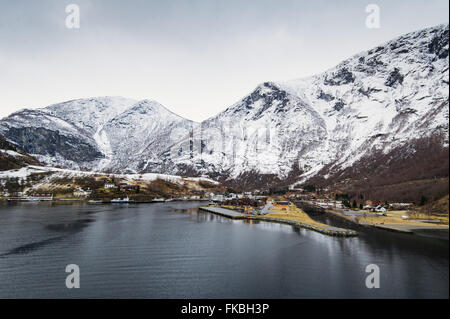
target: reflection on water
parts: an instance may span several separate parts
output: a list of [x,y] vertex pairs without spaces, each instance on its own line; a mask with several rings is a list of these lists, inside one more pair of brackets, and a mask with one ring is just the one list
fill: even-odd
[[20,254],[24,254],[32,252],[35,250],[54,243],[58,241],[63,239],[65,236],[58,236],[60,237],[56,237],[43,240],[23,245],[20,246],[10,250],[5,253],[1,254],[0,257],[6,257],[11,255]]
[[[32,204],[0,204],[0,297],[79,298],[326,298],[448,298],[448,241],[377,231],[364,232],[354,238],[335,238],[291,226],[258,221],[235,221],[197,210],[200,203],[171,202],[142,205],[54,205],[50,203]],[[73,263],[79,265],[81,272],[81,290],[68,290],[65,286],[65,266]],[[375,263],[381,268],[381,288],[370,290],[365,287],[365,266]]]

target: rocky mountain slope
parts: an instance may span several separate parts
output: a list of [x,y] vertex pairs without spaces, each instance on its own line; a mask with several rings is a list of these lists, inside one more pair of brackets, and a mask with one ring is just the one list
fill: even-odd
[[159,155],[172,145],[187,135],[196,124],[171,112],[156,101],[143,100],[135,104],[129,109],[118,116],[107,122],[100,132],[100,135],[105,137],[107,147],[103,147],[103,151],[107,156],[108,163],[102,164],[107,168],[113,171],[150,172],[165,172],[161,169],[161,160]]
[[39,165],[40,163],[33,157],[24,152],[5,140],[1,135],[0,137],[0,171],[5,171],[14,169],[18,169],[30,165]]
[[358,173],[358,165],[380,152],[391,157],[401,156],[398,152],[414,154],[417,143],[410,142],[419,138],[440,138],[441,146],[448,149],[449,83],[449,28],[447,24],[407,34],[366,52],[359,53],[326,72],[307,78],[292,81],[263,83],[247,96],[218,115],[198,124],[175,115],[155,101],[137,101],[109,97],[70,101],[41,109],[19,111],[0,121],[0,132],[10,141],[49,164],[116,172],[154,172],[170,174],[203,175],[246,183],[250,187],[263,187],[278,183],[297,184],[312,178],[338,178],[343,171]]
[[12,114],[0,121],[0,132],[6,138],[47,164],[76,168],[104,170],[124,170],[132,172],[148,166],[150,162],[155,160],[155,154],[188,133],[193,123],[172,113],[155,101],[136,101],[119,97],[99,97],[101,98],[82,99],[70,101],[35,110],[26,109]]
[[218,174],[237,180],[253,171],[253,178],[263,175],[271,176],[277,181],[286,180],[303,182],[319,173],[324,178],[350,167],[359,160],[379,151],[386,154],[416,138],[437,135],[443,136],[443,146],[448,148],[449,84],[449,60],[448,55],[449,29],[448,24],[407,34],[371,50],[356,55],[324,73],[308,78],[279,83],[272,82],[259,85],[251,94],[215,117],[202,123],[194,139],[200,140],[196,152],[186,152],[176,158],[171,154],[175,167],[182,169],[189,165],[200,173]]
[[[127,196],[136,201],[147,202],[153,198],[180,198],[194,196],[204,196],[211,192],[223,192],[229,188],[213,180],[206,178],[185,177],[161,174],[107,174],[102,172],[86,171],[81,171],[30,165],[19,169],[15,168],[10,170],[0,171],[0,190],[4,186],[10,192],[20,192],[30,194],[53,194],[55,198],[64,198],[73,197],[73,192],[81,188],[93,190],[89,198],[105,200]],[[121,190],[117,188],[105,188],[105,183],[113,183],[117,185],[121,183],[134,186],[139,186],[139,190]]]

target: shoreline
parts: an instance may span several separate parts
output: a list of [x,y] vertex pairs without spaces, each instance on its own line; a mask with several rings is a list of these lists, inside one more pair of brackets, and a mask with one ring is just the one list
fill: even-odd
[[326,217],[337,222],[339,224],[343,224],[347,227],[354,229],[363,229],[385,231],[408,235],[414,235],[424,237],[449,241],[449,225],[445,224],[426,224],[418,222],[417,224],[411,223],[380,223],[360,222],[354,219],[349,215],[345,215],[340,212],[325,208],[309,203],[299,201],[295,203],[297,207],[302,209],[312,218],[311,216],[320,217]]
[[[102,205],[119,204],[117,203],[112,203],[109,201],[103,201],[99,200],[99,202],[89,202],[89,200],[83,199],[64,199],[42,200],[31,201],[23,200],[15,200],[11,201],[6,198],[0,198],[0,202],[7,203],[46,203],[59,204],[76,203],[83,204],[98,205]],[[127,203],[121,203],[124,204],[150,204],[170,202],[209,202],[209,199],[197,199],[193,200],[189,199],[185,200],[181,200],[173,199],[174,200],[166,201],[135,201]]]
[[346,223],[350,223],[355,227],[378,230],[397,233],[414,236],[419,236],[424,237],[444,240],[449,241],[449,225],[433,225],[427,226],[421,225],[397,224],[379,224],[359,223],[338,213],[331,211],[327,210],[324,212],[325,216],[331,216],[337,218]]
[[352,237],[359,236],[357,232],[353,230],[345,229],[326,225],[325,227],[320,227],[305,223],[291,220],[275,218],[242,214],[232,210],[222,208],[214,207],[199,207],[199,209],[207,212],[235,220],[253,220],[284,224],[290,225],[295,227],[302,228],[317,232],[326,235],[336,237]]
[[[350,229],[326,225],[326,227],[320,227],[303,222],[279,218],[275,218],[243,214],[229,209],[221,208],[224,212],[212,211],[210,207],[199,207],[199,209],[205,211],[228,218],[238,220],[248,220],[263,221],[288,225],[313,231],[330,236],[339,237],[353,237],[358,236],[358,231],[350,228],[372,229],[377,230],[424,237],[449,241],[449,225],[430,225],[392,224],[381,224],[359,223],[337,212],[326,210],[321,211],[320,215],[337,219],[338,221],[348,225]],[[157,201],[139,201],[128,203],[112,203],[107,201],[95,203],[89,203],[89,200],[83,199],[54,199],[51,201],[8,201],[8,198],[0,198],[0,203],[27,203],[32,204],[45,203],[55,205],[82,204],[85,205],[111,205],[120,206],[138,204],[136,205],[178,202],[208,202],[209,200],[202,199],[194,200],[172,200],[167,202]],[[303,211],[310,217],[310,212]]]

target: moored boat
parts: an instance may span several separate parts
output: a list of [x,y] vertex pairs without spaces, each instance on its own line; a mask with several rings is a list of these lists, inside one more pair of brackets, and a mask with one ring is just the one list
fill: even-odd
[[101,200],[89,200],[88,203],[91,204],[101,204],[104,202]]
[[121,198],[111,200],[111,203],[117,203],[121,204],[132,203],[135,201],[129,199],[127,196],[126,198],[120,199]]
[[30,202],[49,201],[53,201],[53,195],[51,194],[35,194],[37,195],[33,195],[24,197],[12,197],[8,198],[8,201]]

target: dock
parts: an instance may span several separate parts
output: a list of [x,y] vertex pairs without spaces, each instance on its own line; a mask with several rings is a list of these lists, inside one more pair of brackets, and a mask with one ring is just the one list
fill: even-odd
[[313,231],[330,236],[339,237],[354,237],[358,235],[356,231],[329,226],[319,227],[296,221],[287,220],[283,219],[279,219],[261,216],[243,214],[232,210],[216,207],[201,207],[198,209],[205,211],[228,218],[236,220],[244,220],[242,219],[270,222],[289,225],[296,227],[301,228],[307,229]]
[[218,207],[200,207],[201,210],[205,211],[218,215],[232,219],[245,219],[249,216],[244,214],[231,210]]

